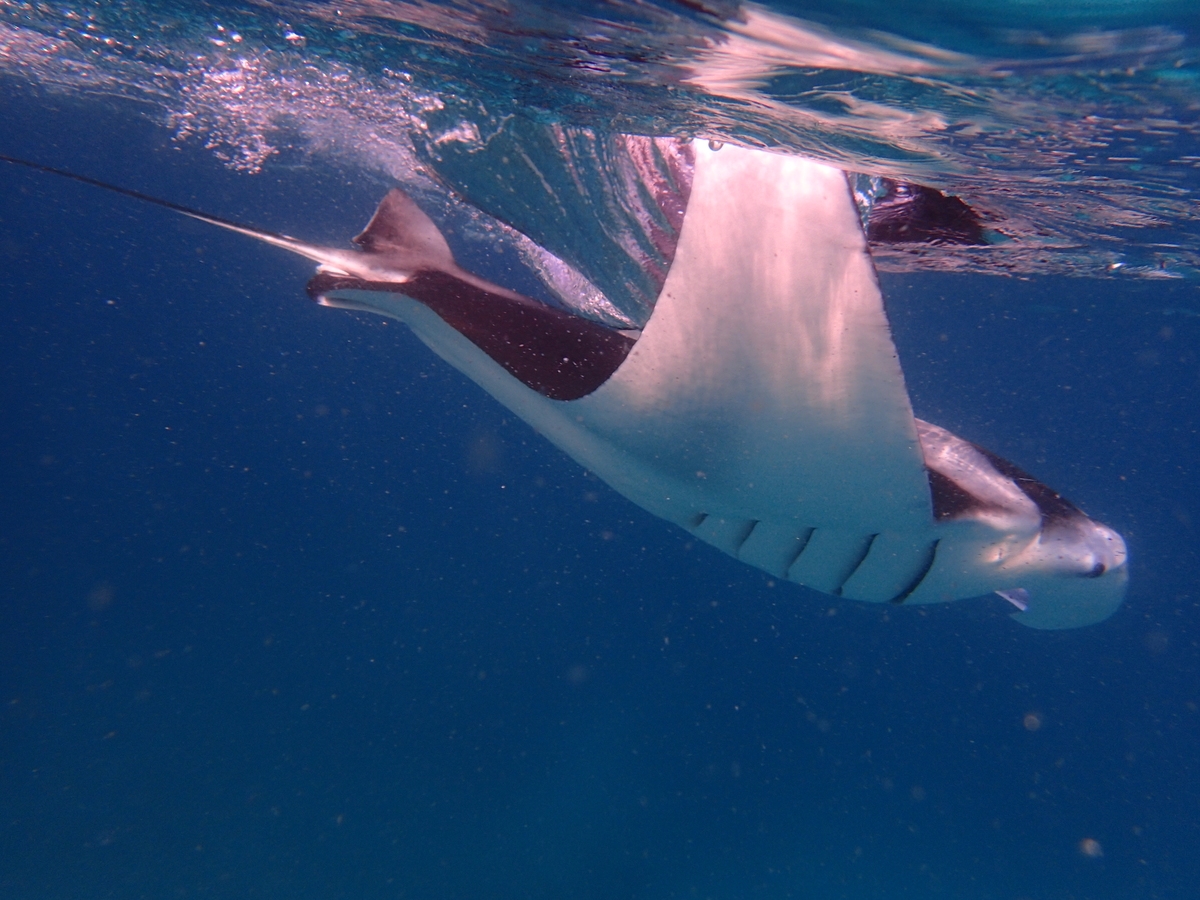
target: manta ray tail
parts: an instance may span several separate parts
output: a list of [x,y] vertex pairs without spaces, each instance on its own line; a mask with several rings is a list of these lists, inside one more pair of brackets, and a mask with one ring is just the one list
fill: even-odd
[[286,235],[250,227],[179,204],[73,172],[6,155],[0,155],[0,161],[28,168],[37,171],[58,176],[160,207],[202,222],[270,244],[322,263],[328,262],[328,251]]

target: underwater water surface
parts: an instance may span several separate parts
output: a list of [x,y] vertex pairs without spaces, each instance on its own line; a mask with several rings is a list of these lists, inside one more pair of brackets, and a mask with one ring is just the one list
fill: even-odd
[[[971,203],[990,232],[987,246],[879,246],[880,280],[915,410],[1029,470],[1126,535],[1133,561],[1126,605],[1102,625],[1043,633],[1012,624],[999,597],[914,609],[855,604],[773,581],[641,511],[566,458],[393,322],[315,306],[303,294],[309,263],[150,207],[24,169],[0,167],[3,421],[0,636],[0,895],[15,898],[984,898],[1002,900],[1189,898],[1200,876],[1198,524],[1200,520],[1200,296],[1197,285],[1197,19],[1189,4],[794,5],[464,3],[0,4],[0,150],[252,224],[339,247],[362,229],[383,192],[399,182],[431,206],[475,271],[515,279],[521,239],[489,216],[562,242],[582,209],[565,189],[570,168],[614,235],[631,226],[592,142],[620,133],[730,141],[809,155],[863,176],[926,183]],[[638,323],[649,311],[633,288],[593,315]],[[577,262],[601,280],[609,258],[596,250]]]

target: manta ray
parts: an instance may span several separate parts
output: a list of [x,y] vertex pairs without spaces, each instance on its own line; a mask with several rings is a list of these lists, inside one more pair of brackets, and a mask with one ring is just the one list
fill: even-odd
[[525,296],[459,267],[444,234],[419,204],[398,187],[386,195],[351,249],[328,248],[243,225],[79,175],[7,157],[2,159],[121,193],[306,257],[318,264],[307,294],[325,307],[370,311],[404,322],[428,347],[626,498],[718,549],[775,577],[844,599],[900,605],[939,603],[998,593],[1016,607],[1015,621],[1039,629],[1071,628],[1104,620],[1121,605],[1127,582],[1127,552],[1123,538],[1008,461],[914,415],[886,315],[862,220],[845,173],[811,159],[735,146],[687,142],[679,152],[687,167],[687,190],[675,190],[668,205],[677,225],[661,266],[652,312],[641,329],[617,328]]

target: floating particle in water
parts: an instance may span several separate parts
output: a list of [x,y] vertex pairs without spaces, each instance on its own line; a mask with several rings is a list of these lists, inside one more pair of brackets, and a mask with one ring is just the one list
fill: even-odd
[[1092,838],[1085,838],[1079,841],[1078,848],[1080,853],[1084,856],[1090,858],[1101,858],[1103,855],[1103,849],[1100,843],[1096,840]]
[[101,583],[91,590],[87,596],[87,607],[94,612],[98,612],[107,608],[112,602],[114,595],[113,587],[107,583]]
[[1025,729],[1031,732],[1037,731],[1042,727],[1043,721],[1040,713],[1031,711],[1025,714],[1023,718],[1023,725]]

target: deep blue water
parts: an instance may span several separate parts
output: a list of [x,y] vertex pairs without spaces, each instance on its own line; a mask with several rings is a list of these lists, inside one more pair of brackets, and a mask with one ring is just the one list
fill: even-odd
[[[586,474],[393,323],[313,306],[302,293],[310,267],[283,254],[72,183],[0,169],[0,278],[4,440],[0,447],[0,895],[7,898],[982,898],[1038,900],[1193,897],[1200,878],[1200,619],[1197,540],[1200,521],[1200,296],[1196,282],[884,273],[885,297],[917,412],[1019,463],[1125,534],[1134,560],[1127,604],[1105,624],[1054,634],[1011,624],[1001,599],[901,610],[835,600],[770,580],[650,517]],[[283,163],[253,178],[228,169],[197,143],[181,144],[127,105],[35,94],[0,107],[2,151],[81,166],[121,184],[318,241],[341,242],[364,224],[386,181],[339,166]],[[1085,839],[1100,842],[1102,857],[1080,852]]]

